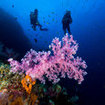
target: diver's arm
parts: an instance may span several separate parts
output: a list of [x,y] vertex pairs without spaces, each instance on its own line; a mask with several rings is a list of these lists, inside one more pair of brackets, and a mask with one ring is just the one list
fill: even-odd
[[72,24],[72,19],[70,15],[68,18],[70,24],[71,22]]

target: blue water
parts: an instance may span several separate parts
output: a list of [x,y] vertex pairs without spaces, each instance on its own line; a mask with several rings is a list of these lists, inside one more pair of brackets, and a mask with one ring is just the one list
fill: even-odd
[[[105,62],[104,64],[105,56],[105,0],[0,0],[0,42],[3,42],[8,47],[14,48],[17,52],[21,52],[25,55],[25,52],[31,48],[32,48],[38,51],[39,49],[43,50],[47,50],[49,45],[54,37],[58,37],[61,39],[64,35],[61,22],[66,10],[70,10],[73,21],[71,25],[70,24],[72,34],[79,44],[79,48],[77,54],[78,55],[82,57],[87,63],[88,67],[86,70],[88,74],[85,78],[84,82],[79,86],[80,101],[80,105],[105,105],[105,100],[104,102],[105,94]],[[30,21],[30,16],[29,16],[31,11],[34,11],[34,9],[38,9],[39,13],[38,18],[40,23],[44,28],[48,28],[48,31],[40,31],[38,27],[37,26],[37,31],[34,31],[31,26]],[[69,87],[70,83],[67,79],[66,86]],[[33,40],[37,38],[37,43]]]

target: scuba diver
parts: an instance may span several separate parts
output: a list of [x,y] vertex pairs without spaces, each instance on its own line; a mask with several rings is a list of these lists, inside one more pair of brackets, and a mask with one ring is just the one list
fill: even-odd
[[32,25],[32,27],[36,32],[36,26],[40,27],[40,30],[43,31],[47,31],[49,29],[43,28],[42,29],[42,25],[39,23],[38,18],[38,10],[36,8],[33,13],[32,11],[30,14],[30,21]]
[[71,35],[70,26],[68,25],[72,23],[71,12],[70,11],[66,11],[66,13],[63,17],[62,21],[64,34],[66,34],[66,29],[67,29],[69,34]]

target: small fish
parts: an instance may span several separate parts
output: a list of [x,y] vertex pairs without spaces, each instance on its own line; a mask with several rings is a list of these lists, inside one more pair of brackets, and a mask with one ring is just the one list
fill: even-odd
[[42,22],[45,23],[45,21]]
[[58,34],[59,34],[59,32],[55,33]]
[[51,20],[54,21],[54,18]]
[[50,24],[48,22],[45,24]]
[[39,37],[42,38],[42,36]]
[[57,23],[58,23],[57,19],[56,22]]
[[46,40],[45,43],[48,43]]
[[54,14],[54,12],[50,12],[53,14]]
[[12,5],[12,8],[14,8],[14,5]]
[[37,39],[35,37],[34,41],[37,43]]
[[49,14],[48,17],[51,17]]
[[30,29],[27,30],[30,31]]
[[17,17],[14,17],[15,20],[17,20]]

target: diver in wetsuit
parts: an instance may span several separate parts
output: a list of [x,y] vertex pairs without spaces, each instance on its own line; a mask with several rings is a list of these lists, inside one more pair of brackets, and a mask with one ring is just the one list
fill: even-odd
[[68,26],[72,23],[71,12],[70,11],[66,11],[66,13],[63,17],[62,21],[64,34],[66,34],[66,29],[67,29],[69,34],[71,35],[70,26]]
[[38,10],[36,8],[33,13],[32,11],[30,15],[30,19],[32,26],[32,27],[36,32],[36,26],[40,27],[40,30],[43,31],[47,31],[49,29],[43,28],[42,29],[42,25],[39,23],[38,18]]

